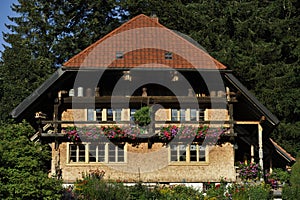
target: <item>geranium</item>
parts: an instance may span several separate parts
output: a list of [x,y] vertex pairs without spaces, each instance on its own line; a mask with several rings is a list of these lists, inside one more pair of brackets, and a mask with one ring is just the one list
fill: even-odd
[[207,136],[208,137],[219,137],[223,135],[227,129],[221,128],[209,128],[209,126],[205,125],[201,125],[197,127],[193,126],[184,126],[178,127],[175,125],[170,125],[162,128],[160,132],[159,136],[162,140],[166,140],[168,141],[172,139],[176,136],[179,139],[189,139],[187,138],[203,139]]

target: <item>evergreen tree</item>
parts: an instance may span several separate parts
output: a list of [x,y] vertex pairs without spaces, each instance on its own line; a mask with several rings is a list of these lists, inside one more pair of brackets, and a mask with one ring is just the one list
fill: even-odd
[[1,122],[0,127],[0,199],[60,199],[61,183],[60,181],[47,177],[47,163],[50,159],[51,155],[46,146],[41,145],[37,143],[35,145],[27,138],[33,134],[33,130],[27,123],[13,124],[15,123],[7,124],[2,124]]
[[63,0],[54,1],[34,0],[19,0],[19,3],[12,5],[12,10],[17,13],[17,17],[8,17],[16,25],[6,25],[12,33],[4,33],[4,39],[9,45],[5,47],[2,57],[0,73],[0,77],[3,83],[0,87],[2,93],[0,113],[0,119],[7,119],[10,111],[16,106],[44,81],[55,69],[55,67],[59,67],[66,61],[119,25],[119,18],[123,12],[117,12],[117,8],[113,0],[102,1],[86,0],[75,0],[71,2]]

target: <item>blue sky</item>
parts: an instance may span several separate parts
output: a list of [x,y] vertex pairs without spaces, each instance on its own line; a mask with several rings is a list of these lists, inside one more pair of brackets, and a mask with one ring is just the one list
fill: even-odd
[[8,32],[8,28],[7,30],[4,24],[6,24],[4,23],[10,24],[12,23],[8,20],[7,16],[15,16],[16,14],[12,11],[10,7],[13,3],[17,4],[18,2],[18,0],[1,0],[0,7],[0,36],[1,34],[0,41],[0,51],[3,51],[3,47],[2,44],[4,44],[2,32]]

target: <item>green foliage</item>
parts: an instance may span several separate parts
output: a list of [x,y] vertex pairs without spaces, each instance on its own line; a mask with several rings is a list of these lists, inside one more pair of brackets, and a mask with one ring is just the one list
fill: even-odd
[[275,168],[270,176],[270,178],[275,179],[281,182],[281,183],[285,182],[286,183],[289,181],[290,177],[290,173],[287,171],[280,168]]
[[150,118],[151,112],[150,107],[146,106],[144,107],[143,107],[135,112],[134,117],[135,121],[139,124],[138,125],[142,126],[146,126],[150,124],[151,122],[151,116]]
[[119,17],[123,15],[122,11],[118,12],[114,0],[103,1],[85,0],[76,0],[71,2],[65,1],[56,2],[52,1],[36,0],[19,0],[17,4],[12,5],[12,9],[17,15],[13,17],[9,17],[13,25],[6,25],[10,32],[3,34],[4,40],[10,45],[6,46],[2,54],[0,69],[0,78],[3,82],[0,86],[0,90],[3,94],[0,100],[1,105],[0,110],[0,119],[8,119],[11,111],[15,107],[30,94],[49,77],[52,72],[73,56],[115,28],[120,24]]
[[47,160],[49,160],[51,156],[47,147],[39,144],[32,143],[28,138],[29,135],[33,134],[33,130],[29,125],[24,122],[19,124],[10,123],[12,124],[1,123],[0,128],[0,187],[0,195],[1,199],[36,199],[40,198],[51,199],[60,199],[61,182],[47,177]]
[[292,169],[290,181],[291,185],[296,187],[296,186],[300,188],[300,178],[299,180],[300,174],[300,155],[299,153],[296,160],[298,161],[292,166]]
[[300,178],[299,180],[300,174],[300,164],[299,160],[300,158],[300,154],[298,154],[297,158],[297,162],[292,166],[292,170],[290,178],[290,185],[288,185],[288,184],[283,187],[283,194],[282,192],[283,199],[290,200],[294,200],[299,199],[300,193]]

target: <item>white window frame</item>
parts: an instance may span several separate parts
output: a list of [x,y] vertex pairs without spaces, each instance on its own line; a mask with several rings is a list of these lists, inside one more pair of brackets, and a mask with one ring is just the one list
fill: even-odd
[[[90,150],[89,152],[90,144],[92,143],[87,142],[79,143],[79,144],[71,142],[67,142],[67,164],[71,164],[90,163],[127,163],[127,143],[124,144],[123,151],[124,155],[123,156],[123,161],[119,161],[119,153],[122,152],[118,149],[116,148],[120,148],[116,145],[115,146],[114,144],[109,142],[105,143],[105,153],[104,162],[98,160],[99,153],[98,150],[99,146],[97,144],[96,151],[96,155],[93,155],[96,157],[96,161],[94,161],[90,162],[89,159],[90,155],[89,154]],[[114,145],[115,148],[115,160],[113,161],[109,161],[109,145],[113,145]],[[79,145],[84,145],[85,147],[85,157],[84,161],[79,161]],[[73,145],[77,146],[76,151],[76,156],[75,161],[71,161],[71,145]]]
[[[178,143],[176,144],[169,144],[168,149],[169,147],[169,163],[190,163],[194,164],[197,163],[207,163],[208,161],[208,146],[203,147],[201,144],[196,143],[188,144]],[[181,157],[180,150],[180,146],[182,145],[186,145],[185,155],[186,159],[185,161],[180,161],[180,155]],[[191,161],[191,153],[190,151],[191,145],[196,145],[196,161]],[[175,151],[170,148],[172,148],[171,145],[176,145],[177,150],[176,150],[177,155],[177,159],[176,161],[172,160],[172,151]],[[200,156],[204,154],[200,154],[200,151],[204,151],[205,158],[204,162],[203,160],[201,160]]]

